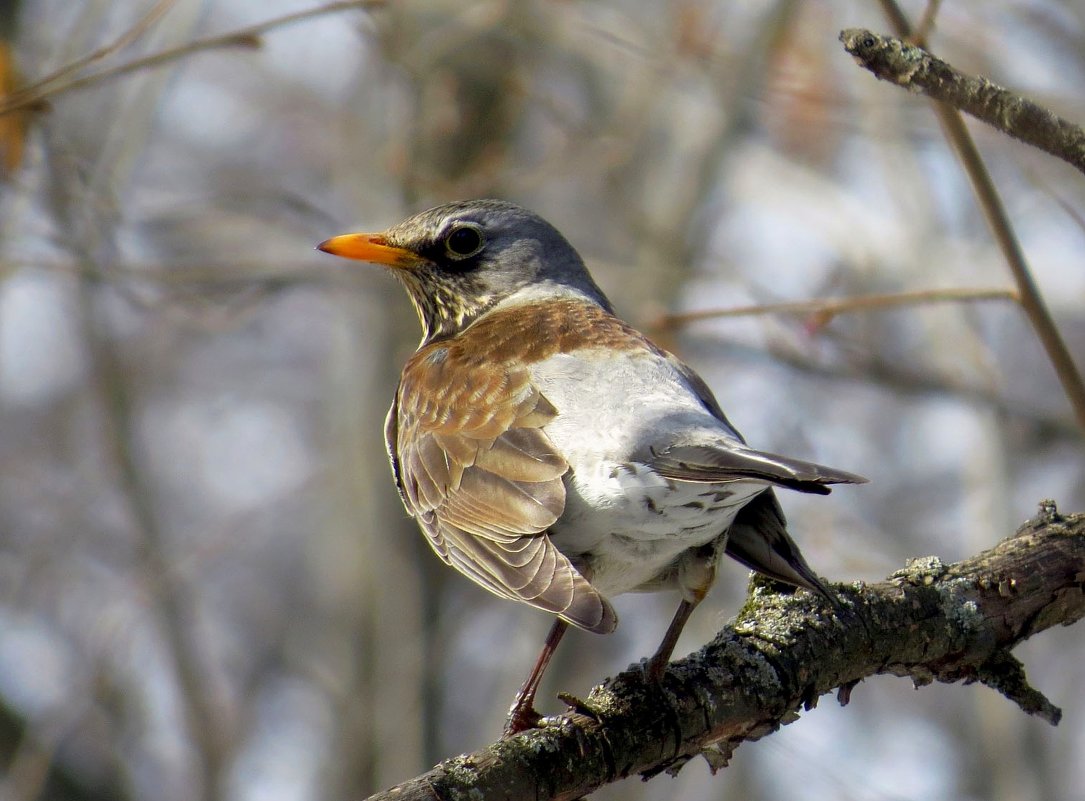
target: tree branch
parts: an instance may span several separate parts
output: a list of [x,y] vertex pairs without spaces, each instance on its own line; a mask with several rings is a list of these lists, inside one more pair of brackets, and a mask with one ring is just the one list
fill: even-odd
[[[1085,132],[1056,115],[983,79],[966,76],[922,49],[890,37],[882,37],[864,29],[846,29],[838,36],[859,64],[871,70],[877,77],[894,82],[914,92],[922,91],[938,102],[932,104],[948,139],[954,147],[977,196],[977,200],[1017,284],[1020,303],[1055,370],[1080,425],[1085,429],[1085,382],[1068,349],[1035,282],[990,175],[957,109],[967,112],[1009,134],[1061,158],[1085,171]],[[883,0],[900,35],[911,33],[907,21],[893,0]]]
[[653,329],[665,331],[698,321],[731,317],[789,314],[809,315],[817,319],[819,325],[824,325],[840,314],[900,308],[906,306],[972,302],[1003,301],[1019,302],[1019,294],[1011,289],[989,288],[944,288],[905,292],[876,294],[837,298],[821,298],[799,301],[759,304],[721,309],[709,309],[663,314],[651,324]]
[[46,99],[148,68],[158,67],[199,52],[227,48],[257,48],[261,46],[261,36],[274,29],[316,17],[354,8],[374,8],[382,6],[386,0],[336,0],[325,5],[288,14],[230,32],[200,39],[92,73],[79,76],[79,72],[126,47],[153,26],[172,3],[160,2],[138,22],[115,42],[69,64],[63,66],[55,72],[6,96],[0,96],[0,116],[25,108],[43,108]]
[[946,103],[971,115],[1006,134],[1058,157],[1085,173],[1085,131],[1047,109],[980,76],[967,75],[921,48],[892,37],[884,37],[865,29],[846,29],[839,36],[846,50],[862,66],[879,78]]
[[1000,691],[1028,712],[1056,724],[1061,712],[1027,683],[1022,666],[1008,651],[1029,636],[1056,625],[1068,625],[1085,616],[1085,515],[1061,517],[1052,502],[1043,502],[1039,517],[1025,524],[1014,536],[970,559],[947,566],[936,557],[918,558],[880,584],[836,586],[842,606],[834,614],[809,593],[781,594],[759,581],[736,620],[700,651],[671,665],[660,688],[649,684],[636,666],[593,690],[583,702],[563,695],[572,710],[544,721],[544,727],[496,743],[476,753],[449,759],[425,774],[371,797],[370,801],[420,801],[424,799],[575,799],[621,777],[676,772],[697,753],[705,756],[713,770],[724,767],[737,745],[766,735],[797,719],[800,708],[813,709],[819,696],[835,689],[842,704],[861,680],[880,673],[911,677],[918,687],[931,682],[981,682]]

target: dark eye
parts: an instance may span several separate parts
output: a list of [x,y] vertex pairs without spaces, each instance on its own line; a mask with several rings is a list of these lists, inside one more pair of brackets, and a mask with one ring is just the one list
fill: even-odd
[[475,255],[482,250],[485,243],[481,230],[476,225],[463,223],[456,226],[445,238],[445,245],[448,252],[452,257],[459,259],[467,258]]

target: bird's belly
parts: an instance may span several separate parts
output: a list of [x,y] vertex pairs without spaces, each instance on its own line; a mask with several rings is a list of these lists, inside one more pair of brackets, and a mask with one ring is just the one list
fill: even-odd
[[551,530],[551,538],[560,551],[590,567],[590,582],[606,595],[615,595],[660,583],[681,553],[712,541],[728,528],[741,507],[764,488],[762,484],[747,482],[709,484],[675,481],[663,478],[643,464],[633,463],[601,463],[591,471],[574,471],[566,479],[567,495],[565,511]]

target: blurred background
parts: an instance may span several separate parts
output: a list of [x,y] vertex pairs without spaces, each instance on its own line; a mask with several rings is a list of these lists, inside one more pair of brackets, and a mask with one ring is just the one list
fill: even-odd
[[[379,270],[314,253],[314,243],[347,230],[378,230],[421,208],[458,197],[501,196],[534,208],[570,238],[622,313],[699,369],[750,444],[865,474],[871,484],[782,500],[811,564],[833,581],[878,580],[916,555],[958,560],[1010,535],[1049,496],[1066,512],[1085,511],[1082,437],[1053,371],[1018,306],[1005,300],[933,303],[836,315],[774,313],[692,321],[670,315],[803,300],[946,289],[1010,289],[1011,279],[929,104],[859,70],[836,39],[844,26],[891,32],[878,2],[418,0],[336,10],[249,30],[319,4],[284,0],[2,0],[5,91],[52,76],[47,100],[0,121],[0,540],[0,799],[356,800],[493,740],[551,621],[543,614],[493,598],[438,562],[401,508],[386,464],[381,427],[400,367],[418,342],[417,322],[401,288]],[[599,799],[1080,799],[1085,772],[1085,626],[1043,633],[1018,651],[1033,683],[1066,712],[1054,729],[981,686],[923,687],[889,676],[863,682],[844,710],[830,697],[780,733],[742,748],[716,778],[699,759],[673,779],[630,780],[597,793]],[[996,0],[938,8],[931,47],[957,66],[1011,86],[1075,121],[1085,120],[1085,5],[1044,0]],[[970,122],[1044,296],[1079,363],[1085,361],[1085,182],[1067,165]],[[571,632],[544,687],[543,711],[559,712],[558,689],[579,694],[654,650],[678,599],[666,594],[618,598],[623,624],[610,638]],[[740,606],[748,574],[731,563],[678,644],[684,654],[707,640]],[[918,21],[925,4],[903,6]]]

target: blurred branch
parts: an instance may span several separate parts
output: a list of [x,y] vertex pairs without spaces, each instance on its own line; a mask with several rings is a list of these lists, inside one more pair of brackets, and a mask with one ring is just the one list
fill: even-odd
[[[928,0],[926,7],[921,18],[910,37],[910,41],[921,47],[925,47],[930,33],[934,29],[935,20],[941,7],[941,0]],[[907,24],[902,13],[901,18]]]
[[125,797],[119,773],[113,770],[105,771],[107,777],[96,786],[88,784],[84,776],[55,759],[56,742],[52,742],[5,702],[0,701],[0,761],[5,769],[0,783],[0,795],[7,801],[30,799],[37,801],[116,801]]
[[42,79],[24,86],[18,91],[9,93],[0,104],[0,115],[13,110],[40,107],[41,101],[50,93],[49,86],[127,47],[136,41],[163,17],[176,0],[160,0],[147,13],[113,42],[65,65]]
[[730,317],[782,314],[815,315],[819,324],[824,325],[838,314],[915,305],[950,302],[969,302],[998,300],[1019,301],[1018,292],[1005,289],[984,289],[948,288],[900,293],[868,295],[844,298],[816,299],[812,300],[695,311],[662,315],[652,324],[655,329],[668,330],[697,321]]
[[45,160],[50,169],[46,198],[63,239],[61,243],[78,266],[78,321],[90,364],[93,390],[100,405],[99,432],[109,465],[116,470],[118,487],[137,535],[137,557],[153,604],[179,688],[178,701],[187,734],[200,768],[200,781],[192,797],[211,800],[221,795],[221,780],[227,755],[226,718],[212,696],[201,656],[195,627],[191,625],[185,603],[170,572],[170,558],[140,446],[133,387],[112,336],[107,314],[100,303],[108,263],[114,251],[109,224],[95,216],[96,206],[79,202],[83,194],[82,174],[48,141]]
[[997,392],[974,384],[955,381],[931,371],[922,371],[906,366],[899,359],[887,360],[875,354],[865,354],[860,358],[851,358],[847,363],[816,361],[797,349],[770,343],[763,348],[724,338],[721,343],[730,351],[747,358],[770,358],[788,367],[813,375],[882,386],[899,395],[919,396],[946,395],[990,408],[1035,429],[1032,433],[1032,437],[1079,437],[1081,431],[1071,418],[1061,418],[1012,403]]
[[[1020,293],[1020,303],[1048,355],[1081,426],[1085,428],[1085,383],[1068,350],[1035,283],[994,184],[959,112],[951,104],[935,101],[933,107],[969,178],[981,209],[1009,266]],[[900,37],[909,37],[912,33],[908,20],[894,0],[882,0],[883,9]],[[868,40],[875,42],[882,38],[858,29],[847,29],[840,37],[846,44],[856,37],[865,45]],[[913,48],[919,54],[928,55],[924,51]]]
[[967,75],[921,48],[896,38],[881,36],[865,29],[846,29],[839,36],[846,50],[861,65],[880,79],[894,83],[914,93],[921,93],[969,114],[1002,132],[1059,158],[1085,173],[1085,131],[1047,109],[980,76]]
[[[951,381],[933,372],[920,371],[905,366],[898,360],[886,360],[873,353],[850,357],[846,364],[813,359],[799,350],[769,343],[766,347],[756,347],[723,337],[722,345],[747,357],[770,358],[789,367],[814,375],[880,385],[899,393],[916,396],[949,395],[991,408],[1034,428],[1036,436],[1080,437],[1080,427],[1067,418],[1053,416],[1009,402],[997,392],[978,385]],[[942,302],[1018,301],[1019,297],[1015,290],[993,289],[952,289],[948,289],[767,304],[661,315],[648,325],[648,331],[664,338],[673,330],[692,323],[709,319],[776,314],[813,315],[816,325],[826,325],[836,314]]]
[[[18,91],[22,80],[17,68],[14,45],[21,2],[17,0],[0,0],[0,104],[7,97]],[[5,180],[16,172],[22,163],[28,122],[26,114],[14,114],[0,119],[0,181]]]
[[144,69],[158,67],[203,51],[235,47],[257,48],[261,46],[260,36],[271,30],[305,20],[353,8],[372,8],[384,6],[386,0],[341,0],[311,9],[285,15],[231,32],[197,40],[90,74],[68,79],[70,76],[125,47],[159,18],[151,15],[162,6],[172,5],[173,0],[160,3],[116,42],[68,65],[0,101],[0,116],[21,108],[40,107],[46,99]]
[[95,306],[97,282],[87,277],[80,284],[81,321],[93,368],[94,382],[102,404],[103,442],[109,449],[112,462],[118,472],[119,486],[140,536],[138,545],[140,564],[172,657],[172,664],[180,689],[179,698],[191,743],[198,755],[202,774],[201,799],[218,798],[220,780],[226,760],[225,722],[212,699],[194,630],[175,582],[171,581],[170,560],[154,504],[152,491],[137,453],[132,391],[118,355]]
[[1042,503],[1040,516],[994,547],[962,562],[946,566],[936,557],[919,558],[877,585],[837,586],[842,608],[835,616],[808,593],[777,594],[757,583],[739,617],[703,649],[669,667],[661,687],[649,684],[637,667],[594,689],[584,702],[568,698],[572,711],[544,720],[544,727],[496,743],[476,753],[449,759],[425,774],[373,797],[369,801],[402,801],[511,798],[574,799],[633,773],[648,779],[664,771],[675,773],[694,756],[703,754],[714,771],[725,766],[737,745],[760,738],[797,719],[800,708],[813,709],[819,696],[837,688],[840,703],[847,703],[854,687],[866,677],[883,674],[911,677],[917,686],[938,682],[985,683],[1028,711],[1055,725],[1062,713],[1027,683],[1022,666],[1008,651],[1028,637],[1057,625],[1069,625],[1085,615],[1085,515],[1061,517],[1051,501]]

